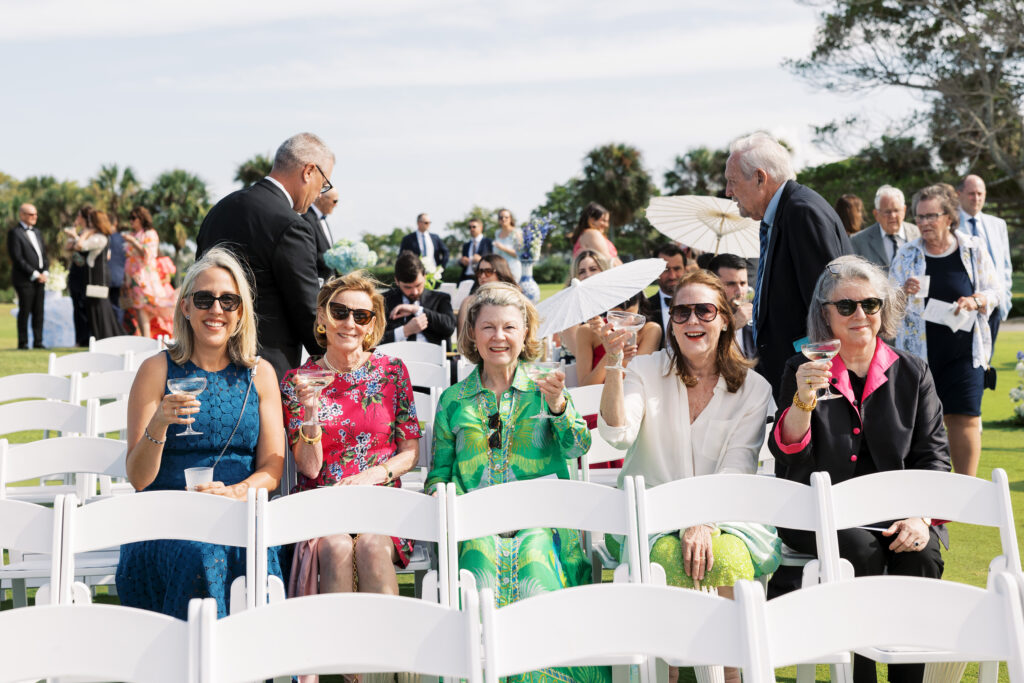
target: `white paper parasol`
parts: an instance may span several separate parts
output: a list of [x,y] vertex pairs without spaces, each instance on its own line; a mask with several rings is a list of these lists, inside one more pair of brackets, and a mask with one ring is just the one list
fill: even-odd
[[584,322],[620,304],[648,286],[665,270],[665,261],[660,258],[633,261],[597,274],[583,281],[574,279],[569,287],[556,293],[538,304],[537,309],[542,321],[538,336],[542,338]]
[[656,197],[652,199],[646,211],[647,220],[663,234],[672,240],[703,251],[714,253],[731,253],[742,257],[759,258],[759,222],[739,215],[738,205],[734,201],[715,197],[688,195],[686,196]]

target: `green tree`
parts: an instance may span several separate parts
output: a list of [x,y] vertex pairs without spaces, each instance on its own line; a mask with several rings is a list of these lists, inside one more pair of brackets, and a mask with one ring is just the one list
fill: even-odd
[[723,196],[725,188],[724,167],[729,154],[726,148],[712,150],[704,145],[691,149],[681,156],[676,156],[673,168],[664,174],[665,195],[690,195]]
[[573,177],[564,183],[554,185],[552,189],[545,194],[545,202],[531,211],[531,217],[536,218],[551,215],[554,221],[561,229],[552,231],[545,240],[542,250],[543,254],[551,254],[571,251],[572,245],[568,243],[585,203],[582,199],[581,179]]
[[369,249],[377,253],[378,257],[378,266],[386,266],[393,267],[397,258],[401,241],[404,236],[409,232],[409,228],[395,227],[389,234],[383,235],[378,235],[364,232],[361,237],[367,245]]
[[161,241],[173,245],[175,252],[175,260],[180,269],[183,253],[188,239],[195,239],[202,221],[210,207],[208,190],[203,180],[184,170],[176,169],[162,173],[142,195],[139,203],[147,205],[153,215],[154,227],[157,231]]
[[[483,236],[493,237],[498,228],[497,216],[499,209],[488,209],[475,205],[460,219],[448,222],[446,228],[449,234],[461,250],[461,243],[470,240],[469,221],[475,219],[483,222]],[[457,252],[452,252],[454,258],[458,256]]]
[[242,184],[243,188],[248,187],[252,185],[268,175],[273,165],[273,161],[268,155],[262,154],[258,154],[241,163],[237,168],[234,180]]
[[124,219],[134,206],[134,199],[142,189],[132,168],[126,165],[122,171],[117,164],[102,165],[96,177],[90,180],[90,191],[99,205],[120,219]]
[[621,253],[634,255],[648,255],[657,240],[657,233],[642,215],[652,196],[657,196],[658,192],[649,173],[644,167],[641,152],[634,147],[619,143],[612,143],[592,149],[584,159],[583,176],[580,186],[583,204],[596,200],[610,212],[610,224],[609,235]]

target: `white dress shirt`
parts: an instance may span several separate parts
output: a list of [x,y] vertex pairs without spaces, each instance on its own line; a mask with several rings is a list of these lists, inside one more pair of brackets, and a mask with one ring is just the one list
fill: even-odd
[[671,332],[671,322],[669,313],[670,309],[671,297],[659,289],[659,299],[661,311],[661,318],[663,325],[662,347],[667,348],[670,346],[668,339]]
[[290,194],[280,182],[270,176],[267,176],[264,178],[270,182],[283,192],[287,201],[289,206],[294,210],[294,202]]
[[41,247],[32,228],[24,223],[19,221],[20,226],[24,231],[30,243],[36,252],[37,254],[37,268],[32,273],[30,279],[34,281],[40,276],[41,272],[45,273],[47,271],[39,271],[43,266],[43,259]]
[[473,257],[479,252],[479,246],[483,236],[481,235],[471,240],[468,253],[469,262],[466,267],[465,274],[468,275],[472,275],[475,271]]
[[434,249],[430,231],[422,231],[416,230],[417,238],[420,250],[420,254],[421,258],[429,258],[436,266],[436,261],[434,258]]
[[[404,331],[404,326],[400,326],[394,329],[395,340],[396,342],[405,341],[415,341],[428,342],[427,338],[422,333],[422,332],[414,334],[411,338],[407,337]],[[419,316],[423,311],[423,306],[417,303],[417,310],[412,316]],[[412,303],[407,297],[403,295],[402,300],[403,305]]]
[[[1000,286],[998,301],[1000,320],[1006,320],[1012,305],[1012,264],[1010,258],[1010,253],[1007,227],[1005,221],[994,216],[980,212],[975,216],[971,216],[961,209],[959,230],[976,236],[985,243],[995,269]],[[970,222],[973,217],[976,228]]]
[[327,223],[326,215],[321,212],[317,206],[314,203],[311,207],[317,217],[318,222],[329,245],[333,245],[333,241],[331,232]]

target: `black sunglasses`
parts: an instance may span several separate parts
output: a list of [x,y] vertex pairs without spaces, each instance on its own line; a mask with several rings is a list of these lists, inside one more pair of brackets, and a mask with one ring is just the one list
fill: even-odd
[[854,314],[858,305],[860,305],[866,315],[870,315],[878,313],[883,303],[882,299],[876,297],[872,297],[857,301],[848,299],[836,301],[828,301],[823,303],[827,305],[830,304],[835,306],[838,313],[844,317],[848,317]]
[[324,181],[321,187],[319,194],[323,195],[333,189],[333,185],[318,164],[313,164],[322,176]]
[[352,309],[342,304],[334,303],[329,303],[328,310],[331,317],[337,321],[344,321],[351,315],[356,324],[363,325],[371,321],[375,316],[375,311],[364,309]]
[[673,323],[680,324],[685,324],[693,313],[700,320],[704,322],[711,322],[716,319],[718,312],[718,308],[714,304],[706,303],[701,303],[692,305],[682,304],[677,304],[670,309],[670,317]]
[[488,441],[489,448],[494,449],[500,448],[501,444],[501,422],[498,412],[489,416],[488,426],[491,431]]
[[479,275],[486,274],[493,274],[496,272],[494,268],[478,268],[477,270],[477,274]]
[[192,302],[196,309],[206,310],[210,309],[215,301],[219,302],[222,310],[225,312],[232,312],[238,309],[241,305],[242,299],[238,294],[226,293],[219,296],[214,296],[212,292],[206,291],[197,291],[192,294]]

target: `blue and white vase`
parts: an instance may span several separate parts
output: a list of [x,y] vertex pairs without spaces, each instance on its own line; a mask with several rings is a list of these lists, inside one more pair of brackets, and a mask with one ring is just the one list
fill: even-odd
[[537,304],[540,299],[540,290],[538,285],[532,276],[534,260],[520,259],[522,270],[522,274],[519,285],[523,293],[533,304]]

